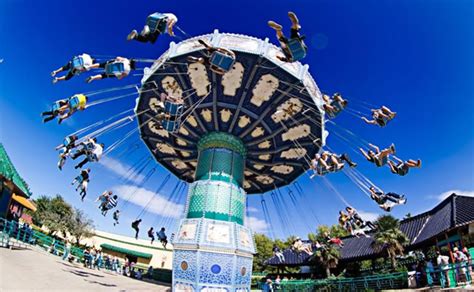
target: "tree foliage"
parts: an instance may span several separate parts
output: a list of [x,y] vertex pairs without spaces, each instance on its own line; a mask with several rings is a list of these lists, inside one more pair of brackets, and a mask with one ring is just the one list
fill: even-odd
[[338,238],[348,235],[347,231],[338,225],[326,226],[328,225],[320,225],[317,229],[317,234],[312,233],[308,234],[308,238],[313,242],[317,241],[323,245],[323,247],[315,251],[312,260],[316,263],[321,265],[324,269],[326,273],[326,277],[330,277],[331,273],[330,269],[336,268],[340,257],[340,253],[339,249],[332,245],[326,242],[327,235],[332,238]]
[[89,237],[93,235],[93,221],[86,216],[83,211],[77,208],[74,208],[73,216],[68,222],[68,230],[71,235],[75,237],[77,246],[79,245],[81,239]]
[[73,207],[65,201],[59,194],[54,197],[41,196],[34,201],[37,207],[37,211],[31,213],[33,223],[38,226],[46,226],[50,231],[59,233],[63,235],[67,232],[76,238],[77,244],[84,237],[90,236],[92,234],[93,224],[92,220],[87,217],[82,210]]
[[264,262],[268,259],[273,255],[272,251],[273,245],[274,243],[272,239],[263,234],[258,234],[258,233],[254,235],[254,236],[256,248],[256,255],[254,256],[253,265],[253,271],[256,272],[261,272],[265,271],[266,267],[265,268]]
[[404,249],[403,245],[409,242],[408,238],[399,228],[400,225],[397,219],[390,215],[385,215],[379,217],[376,222],[378,229],[374,237],[375,243],[375,247],[385,252],[390,260],[391,260],[392,268],[395,269],[397,265],[396,257],[399,255],[403,255]]

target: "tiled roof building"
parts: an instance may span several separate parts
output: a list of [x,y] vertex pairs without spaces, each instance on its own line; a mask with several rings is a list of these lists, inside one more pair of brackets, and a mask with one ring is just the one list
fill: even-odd
[[[428,246],[439,245],[460,240],[461,229],[468,232],[469,225],[474,222],[474,197],[460,196],[452,194],[432,209],[428,211],[400,221],[400,230],[406,234],[410,242],[406,246],[407,251]],[[376,258],[380,256],[380,251],[374,249],[374,241],[372,237],[350,237],[343,238],[344,246],[340,249],[341,255],[340,260],[346,262]],[[284,250],[285,262],[281,263],[277,257],[272,257],[266,262],[268,265],[281,266],[296,266],[308,264],[309,257],[305,252],[299,255],[291,250]]]

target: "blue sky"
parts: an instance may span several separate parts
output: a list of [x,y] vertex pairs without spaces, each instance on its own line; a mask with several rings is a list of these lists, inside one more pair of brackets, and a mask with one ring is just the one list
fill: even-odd
[[[272,18],[288,28],[287,10],[295,11],[299,16],[310,50],[304,62],[310,65],[310,70],[322,91],[330,93],[341,92],[355,106],[365,104],[386,105],[399,113],[396,119],[384,129],[364,124],[352,115],[344,113],[335,120],[338,126],[351,130],[359,136],[382,147],[394,142],[400,158],[422,158],[424,168],[412,170],[407,177],[393,176],[387,168],[379,169],[366,162],[331,133],[327,144],[338,152],[348,152],[359,164],[358,170],[384,189],[404,194],[408,197],[408,204],[395,209],[392,213],[400,218],[409,211],[413,214],[429,209],[437,203],[441,194],[451,190],[457,190],[472,194],[474,190],[473,82],[474,78],[474,4],[469,0],[440,0],[358,1],[357,7],[353,1],[230,1],[132,1],[83,1],[79,4],[65,1],[6,0],[0,2],[0,59],[4,59],[0,66],[0,139],[20,173],[30,185],[35,196],[61,194],[72,204],[85,210],[99,229],[131,236],[130,223],[144,208],[129,203],[118,227],[113,227],[110,216],[104,219],[91,201],[106,188],[127,189],[131,183],[120,179],[116,166],[93,165],[88,201],[82,204],[69,183],[76,174],[70,160],[62,173],[56,169],[57,155],[53,148],[69,133],[134,106],[134,98],[128,98],[94,107],[78,114],[60,126],[53,122],[43,125],[39,115],[53,101],[73,94],[140,82],[138,77],[130,77],[121,81],[107,80],[87,85],[83,76],[55,85],[51,84],[50,72],[65,63],[71,56],[85,52],[97,55],[117,55],[129,57],[158,58],[173,39],[165,36],[154,45],[126,41],[125,37],[131,29],[142,27],[147,15],[155,11],[175,13],[179,19],[178,25],[191,35],[207,33],[216,28],[223,32],[242,33],[275,41],[273,32],[265,23]],[[303,236],[311,229],[315,229],[317,222],[304,223],[312,208],[321,224],[335,224],[338,210],[344,207],[341,201],[319,181],[315,182],[302,175],[298,181],[305,191],[305,200],[297,209],[293,208],[285,188],[282,193],[293,223],[277,219],[282,210],[276,210],[268,194],[263,195],[269,207],[274,233],[279,237],[293,233]],[[164,204],[177,182],[173,176],[161,192],[161,198],[153,201],[151,211],[144,214],[143,229],[164,224],[171,229],[175,221],[160,215],[176,216],[176,212],[185,199],[184,193],[171,204]],[[370,217],[382,211],[340,172],[327,177],[348,202]],[[248,201],[255,230],[263,230],[268,223],[264,221],[259,196],[251,196]],[[131,165],[148,152],[142,143],[132,155],[118,156],[127,146],[118,149],[109,156],[124,165]],[[153,192],[168,174],[159,165],[154,175],[143,188]],[[130,130],[131,126],[105,136],[101,139],[109,146]],[[141,191],[141,197],[133,200],[142,204],[152,193]],[[136,135],[127,144],[138,140]]]

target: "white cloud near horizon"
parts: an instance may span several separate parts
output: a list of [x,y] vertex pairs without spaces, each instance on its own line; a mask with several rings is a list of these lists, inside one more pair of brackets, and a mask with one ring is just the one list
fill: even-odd
[[251,206],[249,206],[247,210],[249,214],[250,213],[258,213],[260,210],[258,208]]
[[100,159],[99,163],[107,169],[112,172],[119,176],[124,178],[126,177],[128,181],[138,184],[144,180],[145,176],[142,174],[137,174],[135,170],[132,171],[132,173],[129,173],[130,166],[127,165],[123,163],[116,159],[105,156]]
[[456,190],[451,190],[444,192],[434,197],[439,201],[441,201],[445,199],[454,193],[461,196],[465,196],[474,197],[474,191]]
[[[120,185],[112,188],[113,192],[119,196],[122,200],[126,200],[131,203],[135,205],[143,208],[147,207],[146,211],[151,213],[165,217],[172,218],[176,219],[181,217],[184,211],[184,206],[170,201],[162,195],[141,187],[139,187],[128,185]],[[134,194],[130,196],[133,192]]]
[[364,221],[372,221],[372,222],[377,220],[377,219],[380,215],[381,214],[371,212],[367,212],[362,210],[357,210],[357,211]]
[[245,225],[251,229],[253,233],[264,233],[268,231],[269,227],[266,221],[255,217],[249,216],[250,217],[246,217],[245,224]]

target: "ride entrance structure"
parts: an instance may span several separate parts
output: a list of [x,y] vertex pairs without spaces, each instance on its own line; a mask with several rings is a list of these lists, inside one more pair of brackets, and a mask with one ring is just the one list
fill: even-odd
[[[216,32],[185,40],[177,44],[171,43],[169,49],[149,68],[145,68],[136,109],[142,139],[158,162],[178,177],[190,183],[185,212],[173,241],[174,250],[173,265],[173,291],[250,291],[252,260],[255,248],[251,230],[246,225],[246,194],[264,193],[289,184],[309,169],[309,161],[325,143],[324,118],[321,93],[308,71],[308,66],[298,62],[284,63],[275,57],[281,53],[279,48],[264,40],[242,35]],[[208,58],[209,65],[204,62],[187,63],[188,57],[200,58],[208,53],[198,40],[202,40],[214,47],[232,51],[236,55],[229,68],[222,67],[223,71],[212,70],[212,65],[218,66],[223,64],[221,58]],[[160,92],[183,101],[182,113],[166,112],[162,120],[157,119],[157,105],[160,101]],[[175,106],[164,106],[169,109],[180,108]],[[222,63],[212,64],[217,59]]]

